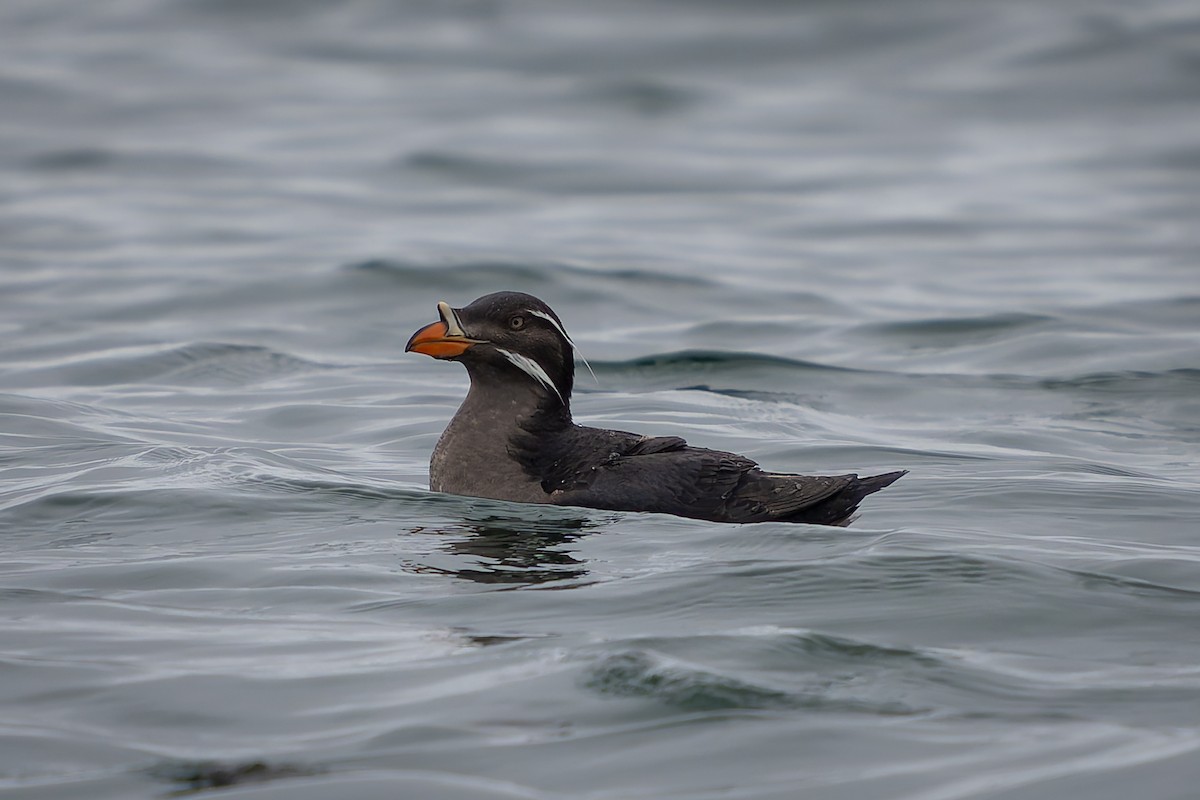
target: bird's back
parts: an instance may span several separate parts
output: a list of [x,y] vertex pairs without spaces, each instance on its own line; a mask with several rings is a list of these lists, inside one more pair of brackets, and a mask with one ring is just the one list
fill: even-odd
[[864,497],[891,484],[905,473],[897,472],[863,478],[851,474],[835,476],[808,476],[765,473],[754,461],[736,454],[689,446],[679,437],[652,437],[573,425],[556,433],[531,432],[527,442],[513,450],[534,478],[540,481],[553,503],[615,510],[648,511],[723,522],[785,521],[835,525],[847,523]]

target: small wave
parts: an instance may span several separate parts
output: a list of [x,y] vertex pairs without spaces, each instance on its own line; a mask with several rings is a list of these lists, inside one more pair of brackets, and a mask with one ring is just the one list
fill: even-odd
[[605,657],[589,669],[585,681],[586,687],[605,695],[652,698],[687,711],[704,711],[734,709],[784,708],[795,706],[794,700],[788,693],[677,664],[670,665],[642,651],[627,651]]
[[645,371],[649,370],[662,372],[729,371],[764,367],[803,371],[858,372],[862,370],[758,353],[731,351],[685,350],[645,356],[618,362],[597,362],[592,366],[612,371]]
[[940,666],[942,661],[925,652],[916,649],[892,645],[883,645],[837,636],[810,631],[789,633],[782,641],[785,645],[810,655],[852,660],[857,663],[880,663],[909,662],[927,667]]
[[[739,398],[772,402],[797,402],[801,395],[770,383],[772,376],[782,373],[808,373],[812,379],[818,376],[853,378],[855,383],[846,385],[845,392],[856,386],[898,391],[896,381],[921,381],[922,386],[937,386],[946,389],[1051,391],[1118,394],[1124,392],[1154,392],[1159,399],[1174,396],[1190,397],[1200,390],[1200,369],[1130,370],[1087,373],[1071,376],[1048,376],[1003,372],[988,373],[950,372],[906,372],[850,367],[752,352],[685,350],[644,356],[622,361],[592,361],[596,373],[622,376],[625,380],[644,381],[654,386],[703,391]],[[683,383],[680,376],[690,379],[723,378],[729,385],[718,385],[705,380]],[[752,385],[750,381],[760,378],[763,382]]]
[[741,173],[715,168],[668,169],[656,162],[611,163],[601,170],[587,158],[561,158],[554,160],[527,158],[516,159],[466,153],[429,150],[414,152],[397,160],[398,167],[406,171],[424,173],[432,177],[478,186],[489,186],[555,195],[662,195],[701,192],[726,192],[740,189],[764,191],[763,183]]
[[1194,605],[1200,600],[1200,590],[1169,585],[1147,579],[1125,576],[1091,570],[1063,569],[1069,574],[1084,588],[1093,591],[1112,591],[1129,596],[1150,598],[1165,602],[1174,601]]
[[944,667],[944,659],[924,650],[900,645],[882,644],[809,630],[766,625],[741,629],[734,632],[685,636],[640,638],[632,642],[642,649],[671,653],[682,657],[723,657],[736,652],[740,656],[755,652],[754,662],[766,667],[773,666],[794,673],[797,669],[821,665],[837,667],[894,667],[898,669]]
[[228,447],[139,446],[131,451],[125,442],[113,456],[98,460],[94,466],[74,473],[70,484],[49,484],[38,491],[27,491],[0,505],[0,520],[18,528],[32,525],[72,532],[79,526],[102,519],[140,520],[153,518],[167,509],[179,519],[210,514],[233,519],[249,511],[278,513],[311,512],[351,504],[357,508],[393,503],[434,503],[437,496],[419,489],[395,485],[374,485],[366,480],[356,480],[258,448]]
[[198,342],[166,349],[123,348],[100,355],[93,355],[52,366],[29,370],[9,378],[24,384],[41,385],[106,386],[130,384],[205,385],[241,386],[319,368],[323,365],[258,345]]
[[788,691],[747,681],[661,657],[644,650],[627,650],[604,657],[589,668],[584,679],[587,688],[605,695],[652,699],[685,712],[748,710],[796,709],[843,711],[888,715],[914,714],[923,711],[896,702],[849,696],[843,687],[833,686],[827,676],[814,676],[809,686],[799,691]]
[[[1060,596],[1073,587],[1087,594],[1097,603],[1099,595],[1113,595],[1134,601],[1146,597],[1193,606],[1200,598],[1200,592],[1142,578],[1121,576],[1096,569],[1086,569],[992,556],[949,553],[910,554],[908,553],[856,555],[823,564],[818,568],[794,565],[779,570],[779,580],[790,598],[812,598],[819,595],[852,592],[860,596],[870,593],[921,596],[934,584],[946,591],[951,587],[989,587],[993,591],[1029,598],[1037,595]],[[772,567],[730,570],[741,577],[776,576]]]
[[214,761],[192,762],[168,762],[150,768],[146,771],[152,777],[177,785],[178,789],[174,794],[188,794],[213,789],[252,784],[259,784],[274,780],[322,775],[326,770],[314,766],[266,762],[257,760],[246,762],[220,762]]
[[557,272],[571,268],[560,264],[531,264],[500,260],[469,260],[435,263],[379,258],[346,264],[344,270],[385,276],[406,285],[425,287],[435,285],[440,289],[470,290],[477,291],[480,286],[526,286],[557,283]]
[[[801,396],[785,388],[799,384],[798,374],[837,376],[865,376],[872,373],[856,369],[765,354],[731,351],[687,350],[645,356],[623,361],[592,362],[597,375],[616,376],[624,389],[696,391],[748,400],[775,403],[795,403],[801,401]],[[780,377],[781,373],[794,373],[793,378]]]
[[697,91],[657,81],[644,79],[603,83],[581,93],[579,98],[589,106],[599,104],[620,108],[641,116],[655,117],[679,112],[696,104],[700,96]]
[[209,176],[222,171],[233,173],[241,167],[236,162],[199,152],[171,151],[160,150],[124,151],[95,147],[79,147],[43,151],[26,159],[25,166],[29,169],[41,172],[77,172],[107,170],[118,171],[123,174],[158,175],[176,177],[189,174],[202,174]]
[[1176,388],[1196,391],[1194,384],[1200,384],[1200,369],[1181,368],[1158,371],[1138,371],[1134,370],[1091,373],[1068,378],[1046,378],[1036,381],[1040,388],[1055,390],[1117,391],[1132,388],[1143,390],[1149,388],[1149,384],[1157,384],[1156,389]]
[[97,169],[108,167],[116,161],[116,155],[111,151],[98,148],[75,148],[42,152],[28,159],[26,165],[31,169],[54,172]]
[[[549,288],[561,287],[565,290],[579,288],[580,284],[608,284],[616,294],[627,290],[628,285],[671,288],[712,286],[713,282],[705,277],[631,268],[597,269],[563,262],[492,260],[417,261],[398,259],[379,258],[350,263],[342,268],[349,271],[387,276],[404,284],[424,288],[434,286],[442,290],[460,290],[483,294],[482,286],[526,291],[543,296]],[[475,298],[473,293],[464,303]]]
[[[167,518],[175,525],[200,524],[218,524],[230,527],[266,517],[288,518],[351,514],[356,519],[365,519],[368,512],[392,505],[408,507],[413,503],[431,502],[429,493],[413,490],[390,493],[376,492],[351,486],[304,489],[300,486],[290,486],[287,491],[258,482],[236,486],[211,484],[206,485],[168,485],[152,487],[149,480],[141,480],[139,489],[98,488],[47,492],[35,497],[27,497],[0,507],[0,527],[16,530],[37,529],[44,541],[49,532],[56,538],[47,546],[64,547],[119,537],[122,531]],[[192,481],[204,481],[206,476],[193,476]],[[381,516],[393,516],[392,512],[382,511]]]
[[896,321],[863,325],[858,330],[877,335],[912,341],[951,339],[958,345],[966,338],[977,341],[1003,335],[1012,331],[1044,325],[1055,321],[1054,317],[1036,314],[1016,313],[1003,313],[972,317],[954,317]]

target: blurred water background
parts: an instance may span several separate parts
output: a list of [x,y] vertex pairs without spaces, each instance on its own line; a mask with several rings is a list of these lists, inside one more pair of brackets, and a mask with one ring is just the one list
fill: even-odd
[[[959,2],[452,1],[4,0],[0,12],[0,790],[4,798],[153,798],[193,792],[231,798],[612,799],[1195,798],[1200,766],[1200,10],[1190,0]],[[457,306],[501,288],[534,292],[558,310],[599,378],[579,378],[578,419],[749,454],[773,471],[912,471],[867,503],[853,528],[718,525],[663,516],[530,507],[429,494],[427,455],[467,387],[462,368],[401,352],[442,298]]]

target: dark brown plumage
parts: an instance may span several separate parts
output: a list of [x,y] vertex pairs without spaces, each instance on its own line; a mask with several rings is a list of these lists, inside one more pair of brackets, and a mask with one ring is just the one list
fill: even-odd
[[847,523],[864,497],[887,486],[905,474],[905,470],[862,478],[856,475],[806,476],[763,472],[753,460],[735,454],[690,446],[679,437],[653,437],[576,425],[571,419],[570,402],[574,372],[574,349],[557,315],[539,299],[523,293],[501,292],[482,297],[460,310],[438,303],[441,319],[415,333],[405,349],[465,364],[471,379],[469,394],[437,444],[431,460],[430,485],[434,491],[515,501],[629,511],[651,511],[722,522],[782,521],[837,525]]

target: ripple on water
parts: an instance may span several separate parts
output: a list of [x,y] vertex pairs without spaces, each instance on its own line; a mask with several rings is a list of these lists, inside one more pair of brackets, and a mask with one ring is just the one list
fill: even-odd
[[387,277],[397,285],[425,289],[435,286],[441,291],[460,291],[469,296],[453,299],[453,305],[463,305],[488,292],[508,290],[524,291],[545,298],[556,292],[600,290],[617,298],[633,284],[647,291],[658,289],[706,289],[715,285],[711,278],[702,274],[673,273],[617,266],[603,269],[564,262],[487,260],[424,261],[391,259],[372,259],[344,265],[345,270]]
[[221,386],[240,386],[274,379],[297,373],[319,369],[322,365],[259,345],[199,342],[168,348],[137,346],[120,347],[110,351],[70,359],[58,365],[28,369],[8,379],[21,385],[120,386],[135,384]]

